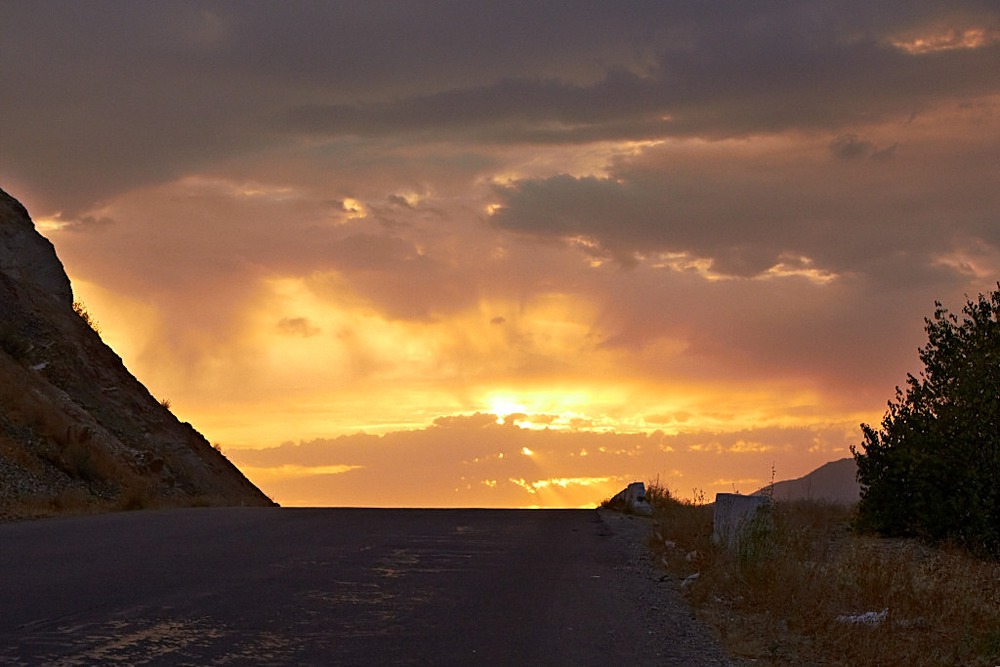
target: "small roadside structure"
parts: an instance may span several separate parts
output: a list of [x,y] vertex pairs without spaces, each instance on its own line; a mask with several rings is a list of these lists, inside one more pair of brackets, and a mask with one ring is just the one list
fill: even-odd
[[608,508],[644,516],[650,516],[654,513],[646,498],[645,487],[643,482],[633,482],[613,497],[608,503]]
[[747,541],[757,536],[765,526],[763,524],[770,520],[769,510],[772,502],[770,497],[763,495],[746,495],[727,493],[718,493],[716,497],[714,508],[713,531],[713,542],[734,551],[743,551]]

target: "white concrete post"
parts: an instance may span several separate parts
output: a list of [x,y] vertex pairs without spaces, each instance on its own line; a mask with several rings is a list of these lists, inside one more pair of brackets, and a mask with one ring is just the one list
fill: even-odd
[[644,483],[640,482],[633,482],[613,497],[610,503],[611,508],[628,511],[638,515],[651,516],[653,512],[652,508],[646,500]]
[[718,493],[716,497],[714,512],[713,541],[717,544],[725,545],[728,549],[737,549],[745,529],[756,516],[758,511],[762,508],[770,505],[771,499],[767,496],[746,496],[738,494]]

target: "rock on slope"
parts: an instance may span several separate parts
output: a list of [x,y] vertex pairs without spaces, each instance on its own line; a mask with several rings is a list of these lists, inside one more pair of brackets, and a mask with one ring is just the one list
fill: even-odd
[[179,422],[124,366],[121,360],[75,310],[70,282],[51,244],[37,232],[23,205],[0,189],[0,518],[76,510],[195,505],[270,505],[274,504],[189,424]]
[[[813,500],[829,502],[845,505],[850,505],[860,500],[860,486],[857,480],[857,467],[854,458],[845,458],[828,463],[800,478],[792,480],[780,481],[773,484],[773,497],[777,500]],[[755,493],[759,494],[771,492],[771,485]]]

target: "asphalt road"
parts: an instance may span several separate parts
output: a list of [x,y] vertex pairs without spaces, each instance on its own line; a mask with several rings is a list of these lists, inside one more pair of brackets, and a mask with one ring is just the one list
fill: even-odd
[[[347,665],[421,664],[574,665],[717,664],[720,660],[677,598],[676,590],[622,563],[636,555],[598,511],[414,510],[229,508],[126,513],[0,525],[0,664]],[[673,598],[648,610],[642,596]]]

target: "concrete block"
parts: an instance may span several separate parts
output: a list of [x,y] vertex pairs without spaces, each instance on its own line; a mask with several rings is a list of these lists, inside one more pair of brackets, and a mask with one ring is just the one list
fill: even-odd
[[757,516],[761,509],[770,506],[772,500],[767,496],[747,496],[738,494],[720,493],[716,495],[714,510],[713,541],[734,550],[738,548],[746,530]]
[[610,503],[611,508],[626,511],[645,516],[651,516],[653,512],[652,508],[646,500],[644,483],[640,482],[633,482],[613,497]]

